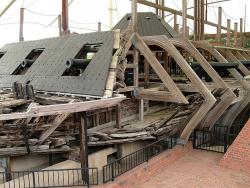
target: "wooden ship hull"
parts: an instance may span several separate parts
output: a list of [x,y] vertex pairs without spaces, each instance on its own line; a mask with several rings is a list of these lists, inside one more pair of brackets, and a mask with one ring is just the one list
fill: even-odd
[[[88,144],[89,149],[94,152],[110,146],[122,151],[122,146],[129,143],[135,144],[143,142],[147,143],[165,136],[177,135],[179,144],[185,144],[196,127],[212,129],[218,123],[231,127],[238,117],[247,118],[249,110],[250,90],[249,71],[250,51],[245,49],[227,48],[213,46],[206,41],[192,42],[182,37],[160,18],[152,13],[138,13],[138,33],[132,32],[130,19],[131,15],[127,15],[115,26],[113,31],[68,36],[37,41],[9,44],[0,49],[1,56],[0,61],[0,157],[9,157],[33,154],[51,154],[62,153],[69,158],[79,159],[78,151],[84,144]],[[119,151],[120,155],[125,152]]]

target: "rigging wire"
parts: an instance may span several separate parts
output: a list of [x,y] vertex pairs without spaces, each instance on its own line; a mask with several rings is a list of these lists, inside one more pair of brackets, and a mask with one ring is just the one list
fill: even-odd
[[57,16],[59,15],[46,14],[38,12],[25,8],[25,10],[33,14],[39,15],[40,16],[53,17]]

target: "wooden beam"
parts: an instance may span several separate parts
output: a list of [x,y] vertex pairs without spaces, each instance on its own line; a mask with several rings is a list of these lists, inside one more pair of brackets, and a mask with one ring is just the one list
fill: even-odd
[[58,15],[58,26],[59,36],[62,36],[62,20],[61,15]]
[[238,24],[236,21],[234,24],[234,47],[237,48],[238,46]]
[[216,38],[218,43],[222,42],[221,41],[221,35],[222,21],[222,7],[218,7],[218,23],[217,30],[217,34]]
[[137,21],[138,23],[137,16],[137,0],[132,0],[132,28],[133,32],[136,32],[137,30],[137,23],[138,25]]
[[16,0],[11,0],[7,5],[0,13],[0,17],[11,7]]
[[230,31],[231,25],[231,20],[229,19],[227,19],[227,35],[226,46],[228,46],[229,47],[231,43],[230,39],[231,41],[231,29]]
[[[181,16],[182,16],[182,11],[180,11],[167,7],[162,6],[148,1],[146,0],[137,0],[138,3],[148,6],[163,10],[167,12]],[[215,27],[217,27],[217,24],[209,21],[205,21],[205,24]],[[187,14],[187,18],[193,20],[194,20],[194,16],[190,15]],[[227,28],[222,26],[221,28],[224,30],[227,30]]]
[[20,23],[19,30],[19,41],[21,41],[19,42],[24,41],[23,29],[24,25],[24,8],[20,8],[20,21],[19,25]]
[[139,120],[142,121],[144,120],[144,100],[143,99],[139,99]]
[[71,113],[63,113],[65,114],[60,114],[56,116],[52,123],[48,125],[49,127],[48,129],[43,132],[39,138],[39,142],[38,140],[39,144],[45,143],[43,142],[60,126],[63,122],[63,121],[67,119],[70,114]]
[[182,24],[183,32],[182,30],[183,37],[187,37],[187,0],[182,0],[182,10],[183,14],[182,19]]
[[133,44],[140,52],[145,58],[157,74],[164,84],[169,91],[174,95],[181,101],[184,103],[188,103],[187,99],[185,97],[181,92],[179,89],[168,74],[157,59],[145,43],[138,34],[134,34],[133,41],[132,39]]
[[[79,128],[80,146],[80,158],[81,168],[85,169],[88,168],[88,145],[87,128],[87,118],[86,113],[79,113],[79,118],[80,116],[79,123],[80,121]],[[88,170],[83,170],[82,175],[82,179],[84,182],[89,183],[89,174]]]
[[244,43],[243,39],[244,35],[243,37],[243,18],[240,18],[240,47],[243,47],[243,41]]
[[56,115],[66,113],[72,113],[81,112],[99,109],[101,108],[105,108],[109,107],[114,106],[118,103],[124,100],[126,97],[122,95],[119,95],[121,96],[106,99],[102,99],[90,101],[72,103],[62,104],[53,105],[41,106],[36,106],[32,107],[26,112],[20,113],[4,114],[0,114],[0,121],[7,120],[19,119],[31,117],[47,116],[52,115]]
[[177,27],[177,16],[178,15],[174,14],[174,30],[177,32],[179,32],[179,29]]

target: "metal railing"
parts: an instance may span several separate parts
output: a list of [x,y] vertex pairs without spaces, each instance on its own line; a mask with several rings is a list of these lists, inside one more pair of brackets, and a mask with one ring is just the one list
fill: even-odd
[[98,168],[80,168],[78,169],[56,169],[50,170],[28,171],[22,171],[4,172],[0,172],[0,188],[37,188],[66,187],[70,187],[85,186],[89,187],[91,185],[98,185]]
[[171,149],[176,143],[177,139],[175,137],[171,137],[169,138],[165,138],[157,141],[151,144],[150,144],[143,148],[128,155],[118,159],[108,164],[103,167],[103,183],[105,183],[112,180],[112,181],[117,177],[132,169],[141,164],[148,161],[150,159],[168,149]]
[[198,149],[207,150],[221,153],[225,153],[234,140],[244,125],[238,125],[234,125],[230,127],[227,126],[215,125],[213,129],[211,130],[205,128],[203,129],[195,129],[193,135],[193,148]]

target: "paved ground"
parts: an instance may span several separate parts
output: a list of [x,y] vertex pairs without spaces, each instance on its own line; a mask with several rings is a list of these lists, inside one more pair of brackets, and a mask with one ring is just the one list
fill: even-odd
[[223,154],[218,153],[199,150],[194,150],[189,153],[171,165],[159,174],[153,177],[139,188],[250,188],[250,174],[244,173],[246,172],[235,171],[221,167],[217,165]]

